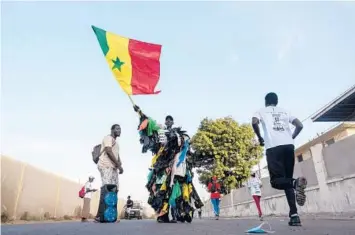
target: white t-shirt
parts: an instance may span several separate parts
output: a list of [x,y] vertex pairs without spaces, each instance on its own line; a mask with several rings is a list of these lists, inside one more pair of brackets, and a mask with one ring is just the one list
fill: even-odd
[[116,167],[109,157],[104,149],[106,147],[112,147],[112,151],[117,160],[118,159],[119,151],[119,146],[115,139],[112,136],[108,135],[109,136],[105,136],[102,142],[101,149],[102,154],[99,159],[98,164],[99,167],[103,167],[116,168]]
[[85,185],[85,194],[84,198],[89,198],[90,200],[92,196],[92,192],[86,192],[86,189],[88,189],[92,190],[93,188],[92,189],[92,184],[88,181]]
[[282,145],[294,144],[294,140],[292,138],[292,133],[290,128],[290,124],[294,121],[295,117],[293,116],[287,111],[279,107],[271,106],[263,108],[256,112],[253,116],[259,119],[262,125],[264,134],[265,148],[267,149]]
[[255,177],[251,177],[248,182],[248,187],[252,196],[254,195],[261,196],[261,191],[260,187],[262,184],[261,180],[259,178]]

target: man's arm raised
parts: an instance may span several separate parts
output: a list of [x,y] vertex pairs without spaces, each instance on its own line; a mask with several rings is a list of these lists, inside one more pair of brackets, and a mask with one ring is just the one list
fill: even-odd
[[141,117],[145,116],[142,112],[142,111],[139,106],[135,105],[133,107],[135,112],[137,112],[140,116]]

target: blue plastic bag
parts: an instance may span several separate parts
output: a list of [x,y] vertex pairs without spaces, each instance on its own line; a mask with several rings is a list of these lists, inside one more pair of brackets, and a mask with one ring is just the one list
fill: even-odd
[[[271,225],[269,223],[265,222],[260,225],[256,227],[250,229],[246,231],[246,233],[253,234],[259,234],[274,233],[274,231],[270,231],[273,229],[271,229]],[[269,226],[269,230],[266,230],[262,228],[265,224],[268,224]]]

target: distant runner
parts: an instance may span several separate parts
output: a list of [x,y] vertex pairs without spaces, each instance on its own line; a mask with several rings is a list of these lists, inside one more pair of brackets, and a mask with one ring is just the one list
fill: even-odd
[[[268,168],[270,176],[270,182],[273,188],[285,191],[286,196],[290,209],[289,215],[290,219],[289,224],[291,226],[301,226],[301,222],[297,210],[295,199],[296,199],[298,205],[303,206],[306,200],[305,189],[307,185],[307,180],[303,177],[293,179],[293,175],[295,160],[295,155],[294,140],[304,127],[301,122],[287,111],[277,106],[278,102],[278,96],[274,93],[268,93],[265,98],[265,107],[255,113],[252,118],[252,126],[261,146],[265,145]],[[261,137],[259,126],[260,122],[262,125],[264,134],[264,138]],[[291,133],[289,122],[296,127],[294,133]]]
[[220,209],[219,204],[220,204],[220,200],[221,194],[220,196],[221,187],[219,182],[218,184],[217,177],[213,175],[212,180],[208,185],[208,190],[211,194],[211,201],[213,208],[215,216],[215,219],[218,220],[219,218]]
[[251,177],[248,182],[248,187],[251,194],[255,202],[260,220],[263,220],[262,213],[260,205],[261,193],[262,182],[261,181],[258,177],[257,178],[254,172],[253,174],[252,172]]

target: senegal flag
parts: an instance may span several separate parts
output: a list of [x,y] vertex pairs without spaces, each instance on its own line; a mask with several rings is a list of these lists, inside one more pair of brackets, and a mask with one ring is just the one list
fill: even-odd
[[92,26],[104,55],[116,79],[124,91],[129,95],[157,94],[161,91],[154,91],[160,77],[160,65],[161,45],[149,43],[127,38],[111,33],[99,28]]

